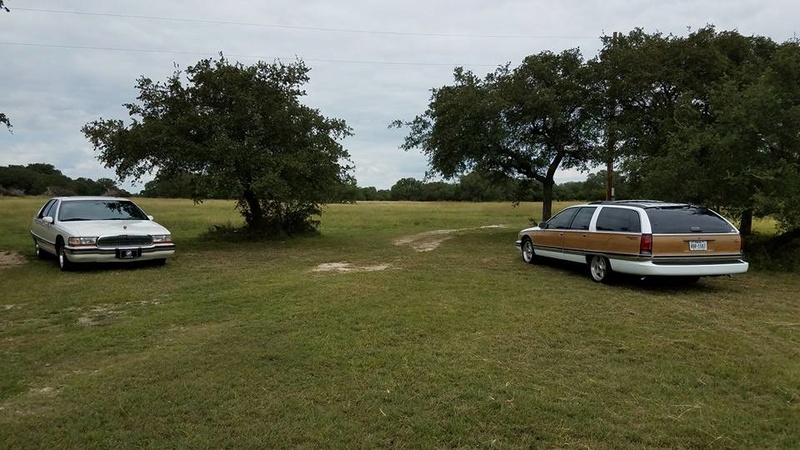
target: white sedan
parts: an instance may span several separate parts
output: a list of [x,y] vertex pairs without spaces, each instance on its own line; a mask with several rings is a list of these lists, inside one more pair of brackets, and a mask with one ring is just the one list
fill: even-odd
[[78,263],[101,262],[128,262],[150,260],[161,265],[174,254],[175,248],[170,232],[147,215],[133,202],[125,198],[105,197],[57,197],[49,200],[38,212],[33,220],[30,231],[33,239],[36,257],[42,257],[44,252],[56,255],[61,270],[69,270]]

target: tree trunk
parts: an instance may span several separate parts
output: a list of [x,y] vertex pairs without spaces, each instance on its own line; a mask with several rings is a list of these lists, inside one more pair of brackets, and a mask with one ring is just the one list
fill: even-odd
[[543,182],[542,216],[542,221],[548,220],[552,215],[552,211],[553,189],[555,183],[553,179],[548,179]]
[[247,204],[247,211],[245,215],[245,218],[248,228],[257,229],[262,225],[264,216],[260,203],[254,192],[249,188],[244,191],[243,195],[244,199]]
[[752,208],[748,208],[742,212],[740,222],[740,233],[744,236],[748,236],[752,234],[753,214],[754,212]]

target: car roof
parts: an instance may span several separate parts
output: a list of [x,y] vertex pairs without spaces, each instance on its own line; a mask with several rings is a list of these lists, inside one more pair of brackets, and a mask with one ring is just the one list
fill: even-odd
[[109,200],[126,201],[130,199],[120,197],[98,196],[68,196],[66,197],[54,197],[54,199],[64,201],[97,200]]
[[615,200],[611,201],[597,201],[588,203],[592,205],[607,205],[630,206],[642,208],[664,208],[687,207],[692,206],[691,204],[685,203],[668,202],[655,200]]

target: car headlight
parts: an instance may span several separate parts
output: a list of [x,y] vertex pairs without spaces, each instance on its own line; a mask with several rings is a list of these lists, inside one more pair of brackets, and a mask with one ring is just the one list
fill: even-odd
[[98,237],[68,237],[68,245],[73,247],[78,246],[93,246],[97,244]]
[[152,235],[152,239],[153,243],[168,243],[172,241],[171,236],[170,234],[167,234],[163,235]]

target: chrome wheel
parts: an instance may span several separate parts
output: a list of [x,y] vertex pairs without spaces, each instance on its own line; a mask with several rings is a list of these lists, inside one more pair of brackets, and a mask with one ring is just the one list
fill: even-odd
[[522,243],[522,256],[523,260],[527,263],[533,263],[536,257],[532,243],[531,239],[525,238]]
[[602,256],[593,256],[590,262],[590,272],[593,280],[597,282],[607,282],[611,274],[611,269],[610,264],[606,258]]
[[44,253],[41,249],[38,243],[34,239],[34,254],[37,259],[40,259],[44,258]]
[[66,255],[66,252],[62,243],[57,249],[58,259],[59,266],[62,271],[69,271],[73,266]]

